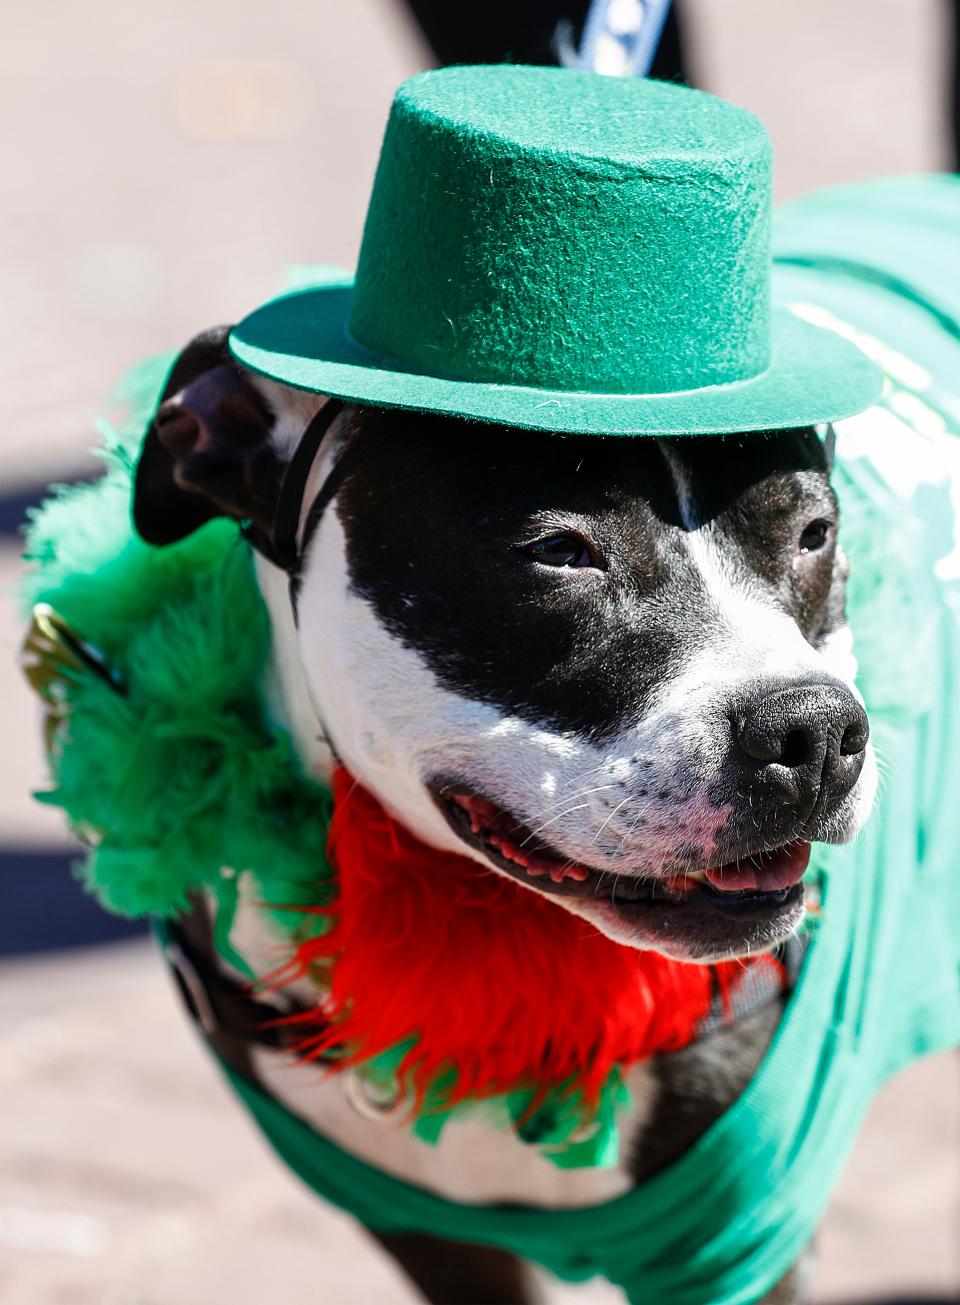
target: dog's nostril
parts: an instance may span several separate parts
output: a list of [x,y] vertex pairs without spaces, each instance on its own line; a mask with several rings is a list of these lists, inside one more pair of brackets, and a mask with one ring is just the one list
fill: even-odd
[[782,765],[793,768],[807,764],[812,758],[811,740],[807,733],[799,729],[795,729],[787,732],[783,739],[779,761]]
[[196,415],[171,400],[161,406],[156,415],[155,421],[158,437],[166,450],[175,456],[183,456],[193,450],[201,435],[200,424]]
[[777,719],[771,722],[755,714],[742,727],[739,736],[740,747],[751,760],[766,765],[774,764],[793,769],[809,764],[813,760],[817,745],[816,737],[809,731],[797,725],[791,727]]
[[840,742],[840,755],[845,756],[854,756],[864,751],[868,741],[869,733],[865,716],[863,720],[858,720],[846,727]]
[[796,771],[811,767],[820,772],[828,755],[850,758],[863,753],[868,740],[869,728],[866,716],[859,704],[844,686],[820,683],[774,690],[753,701],[739,724],[738,741],[741,751],[752,761]]

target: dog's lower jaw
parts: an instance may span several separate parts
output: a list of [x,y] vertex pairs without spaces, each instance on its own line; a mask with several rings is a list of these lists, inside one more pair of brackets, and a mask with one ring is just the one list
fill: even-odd
[[[588,897],[551,897],[556,904],[583,918],[612,940],[631,947],[655,950],[675,960],[700,964],[751,956],[773,949],[798,929],[804,921],[807,909],[803,894],[798,892],[767,918],[752,921],[741,937],[724,941],[706,936],[694,937],[664,910],[656,929],[629,919],[610,902]],[[870,816],[878,786],[878,767],[874,748],[870,743],[862,772],[853,789],[836,811],[820,818],[809,836],[812,843],[839,845],[851,842],[858,836]],[[530,891],[540,891],[532,882]]]
[[[671,959],[692,964],[704,964],[752,956],[771,950],[796,931],[804,919],[806,910],[802,894],[798,891],[772,918],[755,920],[747,931],[741,928],[735,938],[695,937],[677,921],[671,922],[665,910],[656,927],[632,920],[608,901],[586,897],[550,897],[555,905],[577,916],[614,942],[639,950],[655,951]],[[539,892],[530,884],[528,891]]]

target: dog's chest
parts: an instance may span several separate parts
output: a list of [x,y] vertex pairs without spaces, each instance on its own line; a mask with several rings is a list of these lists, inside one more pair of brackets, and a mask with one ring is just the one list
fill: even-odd
[[[416,1136],[403,1110],[386,1108],[372,1096],[363,1077],[352,1071],[329,1075],[316,1065],[301,1062],[291,1053],[251,1048],[257,1076],[270,1093],[324,1137],[382,1171],[425,1188],[448,1199],[470,1203],[510,1203],[543,1208],[565,1208],[597,1204],[625,1193],[633,1184],[628,1168],[632,1140],[641,1134],[654,1109],[657,1093],[656,1079],[647,1065],[635,1066],[626,1077],[631,1103],[620,1115],[621,1157],[616,1167],[563,1168],[553,1163],[540,1150],[521,1141],[505,1119],[497,1120],[492,1106],[481,1106],[465,1116],[454,1115],[445,1126],[437,1143],[427,1143]],[[278,937],[260,908],[243,890],[231,934],[231,942],[258,974],[274,969],[278,956]],[[296,993],[306,1002],[317,1002],[317,992],[305,983]]]
[[[625,1193],[633,1185],[622,1156],[616,1168],[562,1168],[552,1163],[537,1149],[522,1142],[504,1120],[500,1127],[481,1105],[473,1116],[450,1118],[437,1143],[427,1143],[416,1136],[402,1112],[379,1114],[362,1079],[351,1071],[327,1077],[315,1066],[298,1064],[289,1056],[259,1049],[254,1058],[256,1072],[267,1089],[288,1108],[340,1148],[384,1172],[457,1202],[484,1204],[514,1204],[536,1208],[570,1208],[598,1204]],[[628,1075],[632,1103],[621,1119],[621,1136],[627,1140],[641,1129],[653,1106],[653,1079],[643,1066]]]

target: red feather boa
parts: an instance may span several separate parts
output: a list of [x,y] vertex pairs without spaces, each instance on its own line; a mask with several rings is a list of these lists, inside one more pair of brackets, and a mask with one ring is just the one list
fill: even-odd
[[293,961],[275,980],[314,974],[329,991],[320,1008],[306,1019],[308,1034],[300,1048],[306,1056],[320,1056],[336,1048],[347,1053],[336,1067],[365,1061],[408,1041],[412,1043],[401,1068],[402,1081],[421,1101],[431,1085],[455,1069],[455,1082],[445,1104],[532,1087],[540,1097],[554,1087],[578,1085],[587,1103],[595,1103],[612,1070],[688,1044],[709,1008],[716,983],[724,993],[743,967],[740,961],[711,966],[683,963],[614,943],[587,923],[538,894],[464,857],[423,845],[342,769],[333,780],[334,810],[329,839],[329,858],[336,871],[338,889],[329,932],[300,945]]

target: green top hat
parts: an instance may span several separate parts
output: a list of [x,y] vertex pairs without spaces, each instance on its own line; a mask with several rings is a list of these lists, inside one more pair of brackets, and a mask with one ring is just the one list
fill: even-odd
[[784,428],[834,420],[868,407],[880,391],[879,372],[852,344],[770,307],[771,148],[765,130],[753,115],[706,94],[672,85],[558,69],[494,66],[449,68],[416,76],[399,87],[388,122],[356,274],[267,303],[233,329],[230,346],[240,363],[294,386],[368,404],[421,410],[557,432],[668,435]]

